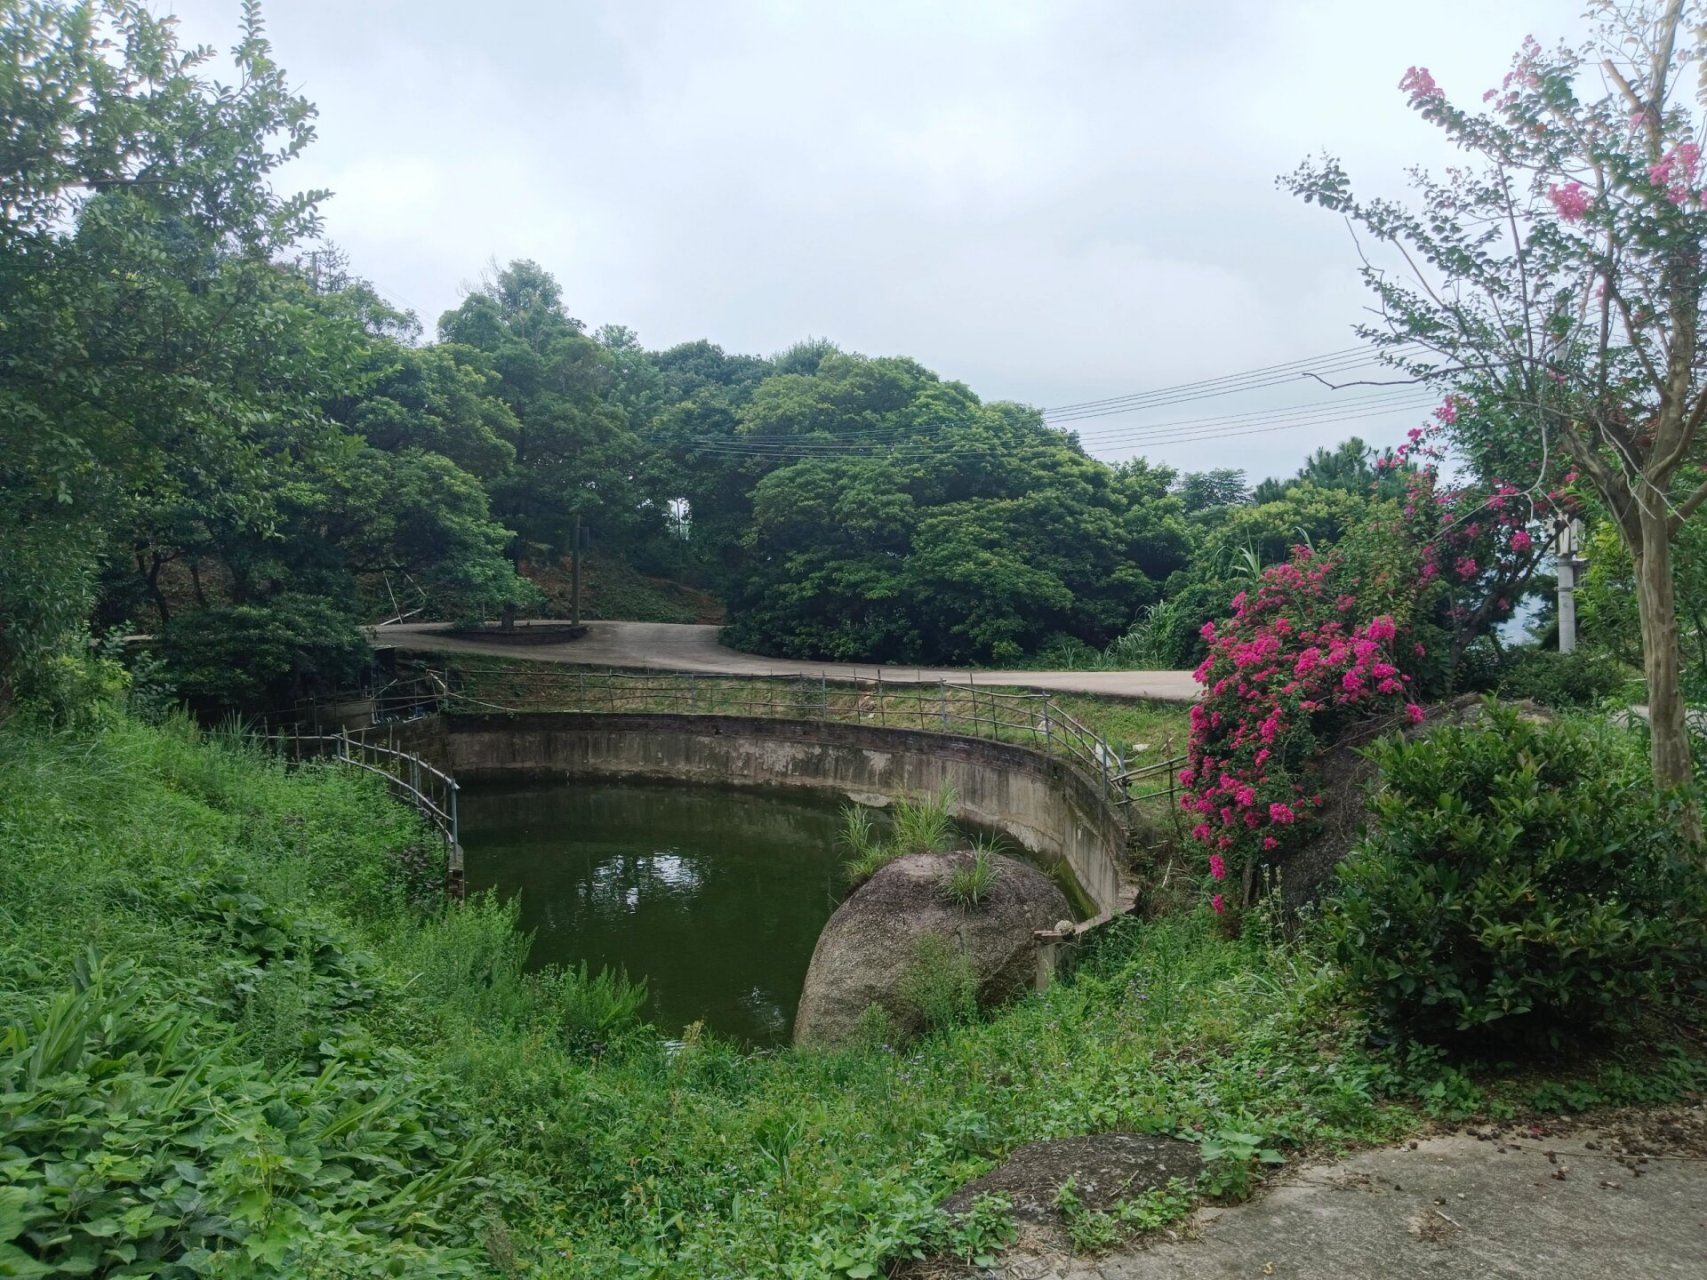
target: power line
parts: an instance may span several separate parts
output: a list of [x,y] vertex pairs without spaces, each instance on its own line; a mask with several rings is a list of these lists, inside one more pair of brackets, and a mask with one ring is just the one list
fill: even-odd
[[[1133,394],[1060,406],[1042,413],[1045,426],[1074,435],[1086,452],[1152,448],[1203,440],[1232,438],[1346,422],[1361,421],[1431,406],[1434,398],[1415,385],[1286,407],[1151,423],[1078,429],[1068,424],[1229,396],[1284,385],[1293,385],[1309,374],[1339,374],[1379,363],[1381,358],[1368,347],[1354,347],[1310,357]],[[980,445],[948,435],[959,427],[985,424],[972,419],[938,421],[919,428],[889,427],[837,431],[825,437],[706,436],[671,439],[653,436],[651,442],[664,447],[688,447],[704,455],[785,461],[845,457],[923,458],[932,456],[1007,452],[1030,441]]]
[[[1377,406],[1345,406],[1300,417],[1297,413],[1235,415],[1227,419],[1210,419],[1137,430],[1119,438],[1096,441],[1095,449],[1149,448],[1214,439],[1226,439],[1378,418],[1413,409],[1422,410],[1434,404],[1433,397],[1414,397]],[[695,446],[698,452],[713,456],[791,461],[815,459],[858,458],[910,459],[940,456],[971,456],[1009,453],[1028,444],[1042,444],[1042,440],[988,444],[943,440],[939,432],[940,446],[902,445],[888,448],[867,446],[837,447],[826,441],[822,447],[806,447],[806,441],[790,446],[722,438],[705,440]]]
[[[1072,432],[1084,443],[1136,441],[1177,430],[1285,421],[1353,411],[1370,416],[1433,404],[1432,396],[1420,396],[1416,388],[1395,391],[1368,393],[1277,409],[1248,410],[1237,413]],[[975,420],[951,420],[931,424],[902,436],[899,431],[837,433],[830,437],[728,436],[693,437],[681,443],[762,453],[835,454],[862,450],[881,451],[891,442],[904,449],[958,427],[982,425]]]
[[1310,374],[1342,374],[1381,365],[1379,358],[1367,352],[1332,360],[1315,359],[1281,374],[1257,371],[1199,384],[1188,384],[1120,397],[1101,402],[1088,402],[1084,406],[1044,411],[1044,418],[1055,423],[1102,417],[1287,385],[1294,385]]
[[[1351,347],[1326,354],[1216,377],[1135,394],[1141,396],[1210,386],[1236,379],[1296,369],[1304,365],[1334,360],[1353,355],[1367,355],[1367,347]],[[1133,399],[1133,395],[1119,396],[1052,407],[1043,411],[1047,416],[1107,405],[1115,402]]]

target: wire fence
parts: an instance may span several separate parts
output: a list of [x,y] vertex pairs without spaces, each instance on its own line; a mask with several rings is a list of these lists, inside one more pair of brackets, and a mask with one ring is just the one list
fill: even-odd
[[944,681],[930,683],[800,676],[736,676],[683,672],[627,672],[577,668],[550,670],[429,670],[381,690],[375,701],[376,721],[403,720],[441,708],[450,712],[521,714],[553,711],[614,714],[722,715],[869,725],[985,739],[1030,747],[1074,767],[1122,811],[1133,802],[1174,795],[1176,756],[1146,760],[1140,767],[1129,763],[1120,750],[1063,709],[1049,694],[994,689]]
[[446,893],[454,899],[463,898],[466,888],[460,832],[457,780],[416,755],[342,732],[331,734],[268,733],[264,740],[288,760],[325,759],[383,777],[393,797],[415,808],[444,843],[446,859]]

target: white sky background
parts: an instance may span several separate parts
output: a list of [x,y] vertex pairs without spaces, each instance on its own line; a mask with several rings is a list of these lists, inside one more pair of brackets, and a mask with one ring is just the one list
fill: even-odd
[[[559,278],[571,312],[589,325],[624,323],[653,349],[704,337],[733,352],[774,353],[810,335],[871,355],[908,355],[981,395],[1047,407],[1146,390],[1347,348],[1364,302],[1350,235],[1339,220],[1276,189],[1274,177],[1324,149],[1343,157],[1360,193],[1399,192],[1407,166],[1450,164],[1452,156],[1395,87],[1409,64],[1428,66],[1451,98],[1470,104],[1499,81],[1523,37],[1582,39],[1581,0],[845,0],[273,0],[264,7],[276,58],[319,111],[319,140],[283,180],[294,188],[328,186],[327,232],[387,297],[418,312],[429,333],[491,259],[534,258]],[[1418,412],[1140,450],[1183,470],[1237,465],[1255,478],[1294,471],[1311,449],[1358,433],[1374,444],[1397,443]],[[1310,384],[1081,423],[1086,447],[1113,461],[1136,451],[1120,433],[1142,425],[1321,402],[1332,393]],[[181,38],[225,48],[234,41],[237,0],[154,0],[181,17]]]

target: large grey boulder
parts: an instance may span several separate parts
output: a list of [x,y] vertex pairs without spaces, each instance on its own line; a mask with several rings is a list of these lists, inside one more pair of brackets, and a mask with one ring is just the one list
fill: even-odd
[[1050,929],[1071,914],[1065,894],[1040,870],[1016,859],[996,856],[997,873],[991,891],[976,905],[962,906],[947,899],[944,889],[952,869],[971,854],[908,854],[883,867],[840,906],[820,933],[793,1026],[795,1043],[837,1044],[857,1037],[869,1006],[881,1007],[900,1034],[909,1035],[924,1029],[916,997],[919,965],[963,956],[975,978],[978,1006],[986,1008],[1015,996],[1032,985],[1036,971],[1035,931]]

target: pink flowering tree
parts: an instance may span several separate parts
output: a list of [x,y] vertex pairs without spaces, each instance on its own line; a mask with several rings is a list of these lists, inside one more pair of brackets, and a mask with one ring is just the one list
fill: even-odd
[[[1282,182],[1302,197],[1342,215],[1363,232],[1364,272],[1382,319],[1364,330],[1405,378],[1463,392],[1477,409],[1448,426],[1465,453],[1502,456],[1509,501],[1529,502],[1576,481],[1594,492],[1632,555],[1652,726],[1652,771],[1657,785],[1678,786],[1691,780],[1672,561],[1674,539],[1707,501],[1707,485],[1685,480],[1707,418],[1707,347],[1702,340],[1702,301],[1707,288],[1707,180],[1695,68],[1707,58],[1707,6],[1696,0],[1597,0],[1594,38],[1586,49],[1547,51],[1527,40],[1504,79],[1468,108],[1453,100],[1425,69],[1411,68],[1399,84],[1414,109],[1470,157],[1441,177],[1415,175],[1415,203],[1359,199],[1336,160],[1308,163]],[[1700,844],[1700,815],[1687,809],[1684,834]]]

